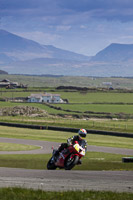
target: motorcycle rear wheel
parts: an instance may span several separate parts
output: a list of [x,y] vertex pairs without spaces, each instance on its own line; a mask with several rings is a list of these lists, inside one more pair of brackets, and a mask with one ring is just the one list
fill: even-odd
[[64,163],[65,170],[71,170],[78,162],[79,158],[76,154],[72,159],[70,154],[66,159],[65,164]]
[[52,158],[48,161],[47,165],[47,169],[50,170],[55,170],[57,168],[54,163],[52,159]]

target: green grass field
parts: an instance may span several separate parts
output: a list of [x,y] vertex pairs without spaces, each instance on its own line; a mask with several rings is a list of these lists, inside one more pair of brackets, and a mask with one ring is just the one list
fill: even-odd
[[60,93],[62,97],[68,99],[69,101],[69,103],[105,103],[103,102],[108,103],[133,103],[133,93],[121,93],[107,92],[109,93],[105,92],[89,92],[85,93],[79,92],[59,92],[61,91],[57,92]]
[[[53,92],[49,87],[49,92],[59,94],[61,95],[61,98],[66,99],[68,99],[69,103],[133,103],[133,93],[128,93],[104,92],[90,92],[84,93],[76,91],[74,92],[66,92],[58,90],[53,89]],[[26,91],[21,91],[21,89],[18,90],[18,89],[10,91],[11,90],[6,90],[6,91],[2,89],[0,91],[0,98],[4,98],[5,97],[9,98],[22,97],[27,97],[32,93],[41,93],[46,91],[46,93],[48,89],[46,90],[45,88],[40,90],[41,89],[37,88],[36,91],[33,91],[36,89],[34,88],[32,92],[25,90]]]
[[[113,154],[108,153],[92,152],[87,152],[85,156],[82,160],[82,165],[78,165],[73,168],[72,170],[92,170],[96,171],[109,170],[128,170],[133,171],[133,163],[123,163],[122,161],[122,157],[125,157],[125,155]],[[51,154],[25,155],[21,155],[17,154],[19,155],[0,155],[0,167],[22,168],[29,169],[47,169],[47,163],[51,156]]]
[[13,116],[0,116],[0,121],[3,122],[8,122],[26,124],[32,124],[42,126],[53,126],[62,127],[81,128],[99,130],[109,131],[124,132],[133,133],[133,120],[131,119],[126,120],[106,119],[92,119],[94,118],[88,119],[76,119],[69,117],[71,118],[65,118],[53,116],[45,117],[33,117],[17,116],[11,117]]
[[99,112],[114,113],[120,113],[133,114],[133,105],[125,105],[109,104],[81,104],[83,105],[79,104],[65,104],[59,105],[59,104],[57,105],[63,109],[67,110],[68,109],[74,111],[78,113],[78,111],[79,111],[83,113],[87,111]]
[[[0,108],[7,107],[12,107],[20,105],[23,106],[30,106],[37,107],[43,110],[46,110],[49,114],[58,115],[75,115],[73,114],[78,115],[81,119],[83,115],[85,115],[89,117],[97,117],[106,118],[109,116],[114,117],[125,118],[123,119],[133,118],[133,93],[129,93],[101,92],[88,92],[84,94],[80,92],[68,92],[56,91],[55,89],[55,91],[51,93],[59,93],[63,99],[68,99],[68,100],[70,104],[58,104],[54,105],[54,106],[62,108],[63,110],[56,109],[48,107],[47,105],[34,103],[22,103],[4,102],[0,102]],[[17,92],[8,90],[9,91],[4,92],[2,88],[0,94],[0,98],[8,98],[23,97],[27,97],[32,93],[40,93],[39,88],[36,92],[22,91],[17,89],[16,91]],[[92,113],[85,113],[90,111],[94,112],[94,114]]]
[[133,87],[133,83],[132,78],[125,78],[111,77],[104,78],[96,77],[79,77],[81,76],[76,77],[72,76],[56,77],[48,77],[34,76],[16,75],[0,75],[0,80],[7,79],[8,79],[14,82],[18,82],[23,84],[27,84],[30,87],[48,87],[46,86],[52,87],[56,87],[62,85],[68,86],[72,86],[91,87],[108,87],[103,84],[103,82],[112,82],[112,87],[115,88],[127,88],[132,89]]
[[[104,118],[115,118],[128,120],[129,119],[133,119],[133,93],[129,92],[124,93],[124,92],[113,91],[107,92],[99,91],[83,93],[84,92],[71,92],[59,91],[54,88],[42,88],[29,88],[23,91],[22,89],[10,90],[1,89],[0,94],[0,98],[8,97],[12,98],[17,97],[26,97],[33,93],[39,93],[45,91],[55,93],[59,93],[63,99],[68,99],[69,104],[59,104],[53,105],[63,109],[55,109],[43,104],[32,103],[22,103],[4,102],[0,102],[0,108],[7,107],[12,107],[20,105],[23,106],[30,106],[37,107],[45,111],[52,116],[50,120],[50,116],[44,119],[42,118],[30,118],[20,116],[16,116],[16,118],[12,116],[8,117],[4,116],[0,117],[0,121],[15,122],[35,124],[42,124],[47,121],[47,125],[61,126],[72,127],[79,127],[83,126],[88,129],[90,128],[95,129],[110,130],[126,132],[133,132],[133,127],[131,121],[123,121],[115,122],[107,121],[109,122],[104,121],[104,123],[94,122],[89,121],[89,123],[82,120],[78,120],[74,122],[67,120],[63,120],[64,115],[68,119],[70,115],[74,118],[89,118],[87,119],[94,118],[99,118],[97,119]],[[61,121],[59,116],[62,116],[62,123]],[[29,89],[33,89],[30,93]],[[92,111],[94,113],[88,113]]]
[[53,192],[47,192],[40,190],[25,189],[19,188],[0,188],[0,195],[2,198],[2,200],[10,200],[8,199],[17,200],[132,200],[133,198],[133,193],[129,193],[123,192],[121,193],[105,191],[77,191]]
[[[58,110],[50,107],[44,104],[34,103],[20,103],[4,102],[0,102],[0,108],[8,107],[12,107],[20,105],[22,106],[26,106],[37,107],[48,112],[50,114],[56,114],[54,115],[61,114],[69,114],[67,115],[74,114],[78,114],[79,116],[84,114],[85,115],[91,116],[90,113],[84,113],[86,112],[93,111],[91,112],[96,112],[97,115],[99,111],[100,112],[99,115],[101,114],[102,116],[101,112],[113,114],[121,114],[119,113],[132,114],[133,116],[133,105],[127,105],[109,104],[59,104],[53,105],[58,108],[59,107],[63,109],[64,110]],[[66,111],[69,110],[71,111]]]

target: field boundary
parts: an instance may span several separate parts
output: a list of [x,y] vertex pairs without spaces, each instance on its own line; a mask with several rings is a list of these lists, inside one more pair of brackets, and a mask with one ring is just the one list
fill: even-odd
[[[46,126],[48,125],[44,126],[36,125],[24,124],[12,123],[4,122],[0,122],[0,126],[18,127],[19,128],[28,128],[33,129],[48,130],[59,131],[72,132],[77,133],[79,129],[77,128],[60,127],[50,126]],[[124,133],[109,131],[95,130],[87,129],[87,133],[90,134],[106,135],[112,136],[125,137],[129,138],[133,138],[133,133]]]

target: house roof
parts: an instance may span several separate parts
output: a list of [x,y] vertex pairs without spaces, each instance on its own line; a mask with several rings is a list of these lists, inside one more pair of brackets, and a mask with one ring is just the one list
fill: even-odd
[[6,79],[4,79],[1,81],[0,82],[10,82],[10,80]]
[[46,93],[42,93],[38,94],[32,94],[29,96],[27,97],[30,98],[39,98],[39,99],[43,97],[52,97],[52,98],[56,96],[59,96],[60,98],[60,94],[56,94]]
[[7,79],[2,79],[4,80],[0,81],[0,85],[18,85],[18,82],[11,82],[11,81]]
[[30,94],[32,95],[28,96],[28,98],[36,98],[40,99],[42,96],[42,94]]
[[60,96],[60,94],[53,94],[49,93],[45,93],[41,96],[49,96],[53,97],[56,96]]

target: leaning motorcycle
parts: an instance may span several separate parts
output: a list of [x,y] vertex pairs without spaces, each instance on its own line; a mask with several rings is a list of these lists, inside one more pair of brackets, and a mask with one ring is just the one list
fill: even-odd
[[74,166],[79,164],[80,163],[80,159],[85,156],[86,150],[86,142],[83,140],[79,142],[76,141],[74,145],[67,146],[69,147],[65,149],[60,152],[58,157],[56,159],[55,154],[55,152],[58,150],[54,149],[53,150],[52,157],[50,159],[47,164],[47,169],[50,170],[55,170],[57,167],[61,169],[62,168],[64,168],[66,170],[71,170]]

